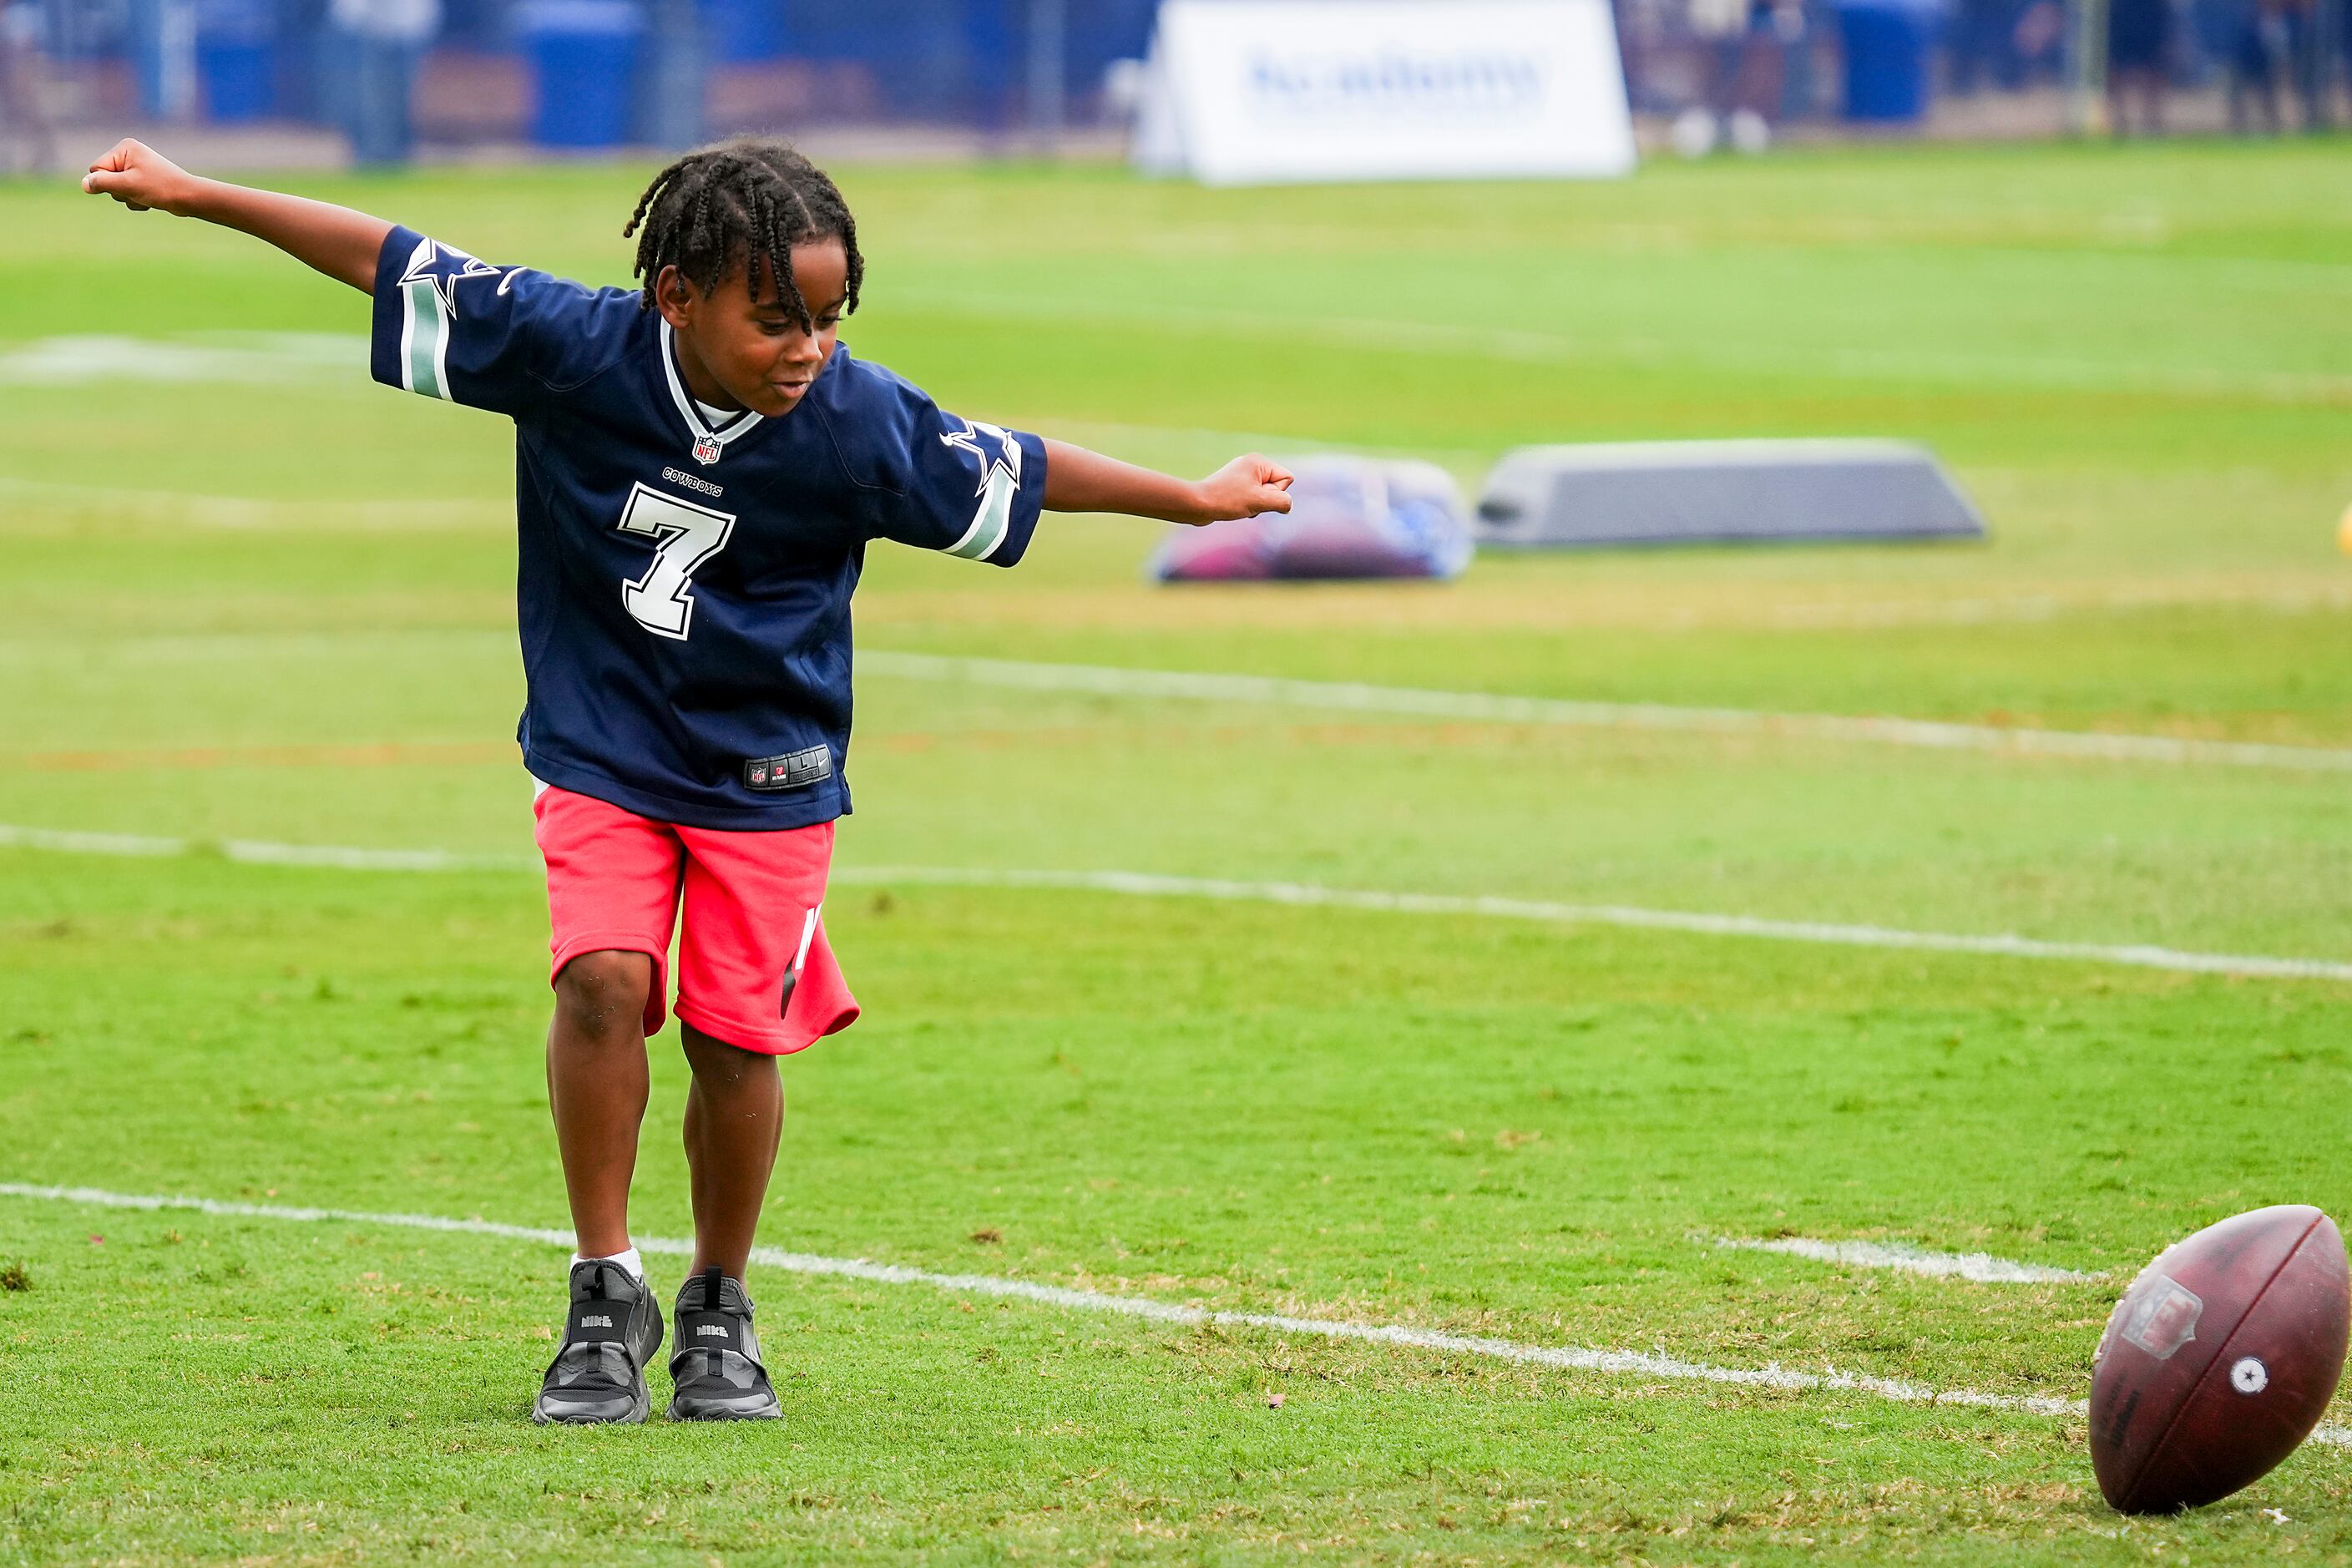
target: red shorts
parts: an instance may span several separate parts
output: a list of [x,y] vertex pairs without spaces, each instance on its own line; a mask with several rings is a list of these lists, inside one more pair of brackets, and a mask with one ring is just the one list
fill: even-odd
[[536,838],[546,866],[552,934],[551,981],[576,955],[595,951],[641,952],[653,960],[654,974],[644,1018],[645,1034],[654,1035],[665,1022],[667,958],[681,901],[685,916],[678,947],[677,1015],[682,1022],[725,1044],[766,1054],[793,1053],[849,1026],[860,1012],[829,946],[820,916],[834,839],[833,823],[781,830],[720,831],[657,822],[597,799],[543,785],[535,801]]

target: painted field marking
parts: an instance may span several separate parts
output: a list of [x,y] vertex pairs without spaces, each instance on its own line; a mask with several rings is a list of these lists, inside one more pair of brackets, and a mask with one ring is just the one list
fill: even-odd
[[340,524],[379,529],[457,526],[471,523],[513,525],[510,500],[312,499],[283,500],[0,477],[0,498],[104,510],[123,520],[156,525],[197,526],[231,530],[298,529],[316,531]]
[[[1712,1365],[1652,1352],[1534,1344],[1402,1325],[1211,1309],[1147,1298],[985,1275],[956,1274],[760,1247],[751,1259],[762,1267],[799,1275],[850,1279],[877,1284],[926,1287],[942,1292],[1019,1300],[1074,1311],[1117,1315],[1174,1326],[1237,1328],[1474,1356],[1557,1369],[1795,1392],[1832,1391],[1858,1393],[1904,1404],[1952,1406],[2046,1416],[2081,1417],[2088,1409],[2085,1401],[1953,1389],[1835,1370],[1807,1372],[1773,1365],[1746,1368]],[[143,1211],[192,1211],[215,1216],[385,1226],[496,1237],[571,1249],[575,1240],[571,1231],[430,1215],[251,1204],[184,1196],[124,1194],[98,1188],[4,1183],[0,1196]],[[638,1237],[640,1252],[691,1257],[693,1243],[682,1238]],[[2326,1428],[2325,1442],[2352,1443],[2352,1429]]]
[[[1508,363],[1589,366],[1618,364],[1706,367],[1781,377],[1807,374],[1869,381],[2011,384],[2114,393],[2151,393],[2190,397],[2244,397],[2272,403],[2339,405],[2352,402],[2352,376],[2329,372],[2117,363],[2054,357],[1823,344],[1676,341],[1634,334],[1568,333],[1423,321],[1415,325],[1415,341],[1471,356]],[[1122,326],[1170,337],[1210,331],[1394,352],[1395,325],[1377,319],[1193,306],[1162,301],[1147,306],[964,290],[899,290],[896,304],[937,311]]]
[[[1793,1392],[1852,1392],[1899,1403],[2078,1419],[2087,1415],[2087,1401],[1951,1389],[1829,1368],[1816,1373],[1780,1366],[1726,1367],[1650,1352],[1572,1346],[1548,1346],[1402,1325],[1209,1309],[1135,1296],[984,1275],[940,1273],[914,1268],[756,1247],[751,1261],[782,1272],[929,1288],[942,1292],[1019,1300],[1068,1310],[1122,1316],[1174,1326],[1254,1329],[1298,1336],[1381,1344],[1574,1371]],[[575,1240],[571,1231],[443,1216],[253,1204],[187,1196],[125,1194],[95,1188],[0,1182],[0,1196],[143,1211],[191,1211],[216,1216],[377,1226],[493,1237],[572,1249]],[[683,1238],[638,1237],[640,1252],[691,1257],[694,1244]],[[2352,1447],[2352,1428],[2323,1425],[2307,1441],[2340,1447]]]
[[0,352],[0,384],[69,385],[117,380],[158,383],[283,384],[325,381],[367,385],[368,340],[362,335],[285,332],[229,332],[146,338],[110,334],[60,335],[38,339]]
[[[2190,396],[2243,396],[2274,403],[2339,405],[2352,400],[2352,377],[2323,371],[2150,364],[2046,356],[1886,349],[1823,343],[1686,342],[1638,334],[1567,333],[1439,322],[1420,324],[1418,337],[1462,353],[1500,361],[1546,364],[1705,365],[1782,375],[1794,372],[1868,380],[1985,382],[2116,392],[2151,392]],[[366,385],[367,340],[358,334],[254,331],[182,334],[164,338],[86,333],[47,337],[0,349],[0,384],[65,385],[126,380],[280,385],[296,380]],[[1309,339],[1340,348],[1394,348],[1393,322],[1351,316],[1269,312],[1159,301],[1149,305],[915,289],[898,293],[899,306],[938,311],[1094,321],[1179,335],[1207,330]]]
[[1311,884],[1188,878],[1117,871],[992,870],[936,868],[858,868],[835,873],[835,881],[1024,888],[1061,888],[1148,897],[1180,897],[1339,908],[1430,915],[1474,915],[1569,925],[1588,924],[1780,941],[2120,964],[2179,972],[2260,977],[2352,981],[2352,962],[2196,952],[2154,946],[2045,942],[2007,934],[1984,935],[1926,932],[1873,926],[1782,921],[1744,916],[1481,896],[1442,895],[1335,889]]
[[1719,1248],[1782,1254],[1837,1265],[1896,1270],[1934,1278],[1956,1278],[1980,1283],[2098,1283],[2113,1278],[2105,1271],[2084,1271],[2008,1260],[1979,1252],[1961,1254],[1935,1251],[1895,1243],[1859,1241],[1828,1241],[1801,1237],[1767,1238],[1694,1237]]
[[316,768],[454,767],[501,764],[511,767],[518,754],[512,742],[417,742],[340,745],[288,745],[16,752],[0,751],[0,770],[39,772],[181,772],[217,768]]
[[509,871],[539,870],[542,865],[537,857],[463,855],[437,849],[386,849],[235,839],[211,841],[111,833],[41,829],[0,824],[0,848],[18,848],[61,853],[141,858],[216,857],[239,863],[353,870],[408,872]]
[[900,679],[1099,695],[1391,713],[1502,722],[1725,734],[1748,734],[2105,761],[2197,763],[2316,772],[2352,772],[2352,749],[2004,727],[1895,718],[1554,699],[1272,677],[1020,661],[871,649],[856,655],[858,673]]
[[[1114,870],[1077,871],[925,867],[835,867],[831,880],[844,886],[904,885],[1084,890],[1129,896],[1187,898],[1426,915],[1475,916],[1565,925],[1592,925],[1787,942],[2125,965],[2173,972],[2259,978],[2352,982],[2352,963],[2305,958],[2204,952],[2147,945],[2049,942],[2007,934],[1945,933],[1601,904],[1580,904],[1522,899],[1337,889],[1313,884],[1181,877]],[[369,871],[428,872],[538,870],[536,857],[457,854],[436,849],[382,849],[229,839],[210,842],[144,836],[54,830],[0,825],[0,847],[131,857],[215,856],[241,863]]]

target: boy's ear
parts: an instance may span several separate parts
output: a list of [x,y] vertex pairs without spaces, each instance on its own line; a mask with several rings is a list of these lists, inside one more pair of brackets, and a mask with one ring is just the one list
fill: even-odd
[[656,276],[654,291],[656,307],[663,318],[675,329],[686,326],[693,307],[699,298],[699,292],[678,270],[675,265],[665,265]]

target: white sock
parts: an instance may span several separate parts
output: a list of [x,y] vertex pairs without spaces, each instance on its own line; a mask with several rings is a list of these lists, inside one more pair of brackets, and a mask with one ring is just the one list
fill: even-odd
[[[644,1281],[644,1273],[639,1250],[633,1246],[625,1251],[593,1260],[612,1262],[618,1265],[641,1285]],[[573,1266],[592,1259],[575,1253],[571,1260]]]

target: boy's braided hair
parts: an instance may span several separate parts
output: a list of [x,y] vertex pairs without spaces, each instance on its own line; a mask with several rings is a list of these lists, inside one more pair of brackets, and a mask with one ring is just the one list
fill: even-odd
[[863,268],[853,216],[835,183],[807,158],[780,140],[746,136],[696,149],[662,170],[646,187],[622,235],[638,237],[635,273],[643,279],[642,309],[654,308],[656,283],[664,266],[674,266],[684,278],[707,294],[741,267],[754,299],[759,298],[762,265],[784,309],[807,331],[815,328],[792,274],[792,247],[829,237],[840,240],[847,260],[845,313],[857,308]]

